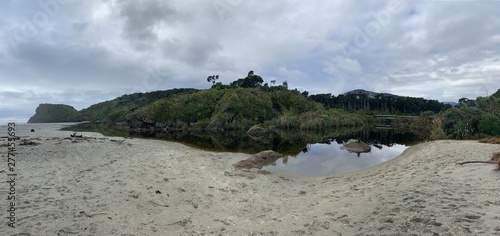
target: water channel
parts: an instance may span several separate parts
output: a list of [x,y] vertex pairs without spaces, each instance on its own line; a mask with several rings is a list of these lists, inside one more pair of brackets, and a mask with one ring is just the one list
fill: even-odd
[[[373,128],[367,129],[343,129],[314,132],[275,130],[265,137],[260,139],[251,138],[244,132],[202,133],[178,132],[144,133],[132,133],[125,131],[111,129],[102,125],[94,124],[85,124],[77,126],[73,126],[65,129],[76,131],[87,131],[98,132],[107,135],[142,138],[150,138],[178,142],[199,149],[216,152],[236,152],[252,154],[265,150],[272,150],[282,153],[285,157],[262,169],[267,170],[282,170],[317,176],[326,176],[342,174],[369,168],[395,158],[401,154],[406,148],[419,142],[421,138],[417,135],[403,131]],[[340,148],[350,139],[358,139],[370,145],[372,150],[368,153],[351,153]]]

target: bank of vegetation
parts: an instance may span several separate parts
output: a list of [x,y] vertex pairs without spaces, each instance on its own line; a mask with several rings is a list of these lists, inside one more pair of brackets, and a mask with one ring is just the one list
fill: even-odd
[[357,112],[349,112],[336,109],[326,109],[321,105],[309,99],[296,90],[278,89],[266,91],[264,87],[218,87],[189,94],[180,94],[159,100],[128,115],[125,123],[129,128],[140,129],[182,130],[183,129],[216,131],[248,129],[254,125],[259,124],[268,127],[287,129],[320,130],[329,128],[361,126],[369,124],[368,118],[364,114]]
[[393,123],[393,127],[409,129],[433,140],[444,139],[475,139],[490,136],[500,137],[500,88],[497,92],[487,97],[479,97],[475,100],[464,98],[460,99],[458,106],[444,109],[437,113],[427,111],[422,113],[417,119],[398,119]]
[[125,95],[109,101],[98,103],[80,111],[65,105],[41,104],[31,122],[97,121],[115,125],[127,130],[144,131],[176,131],[180,130],[205,131],[247,130],[256,124],[269,129],[320,131],[344,127],[356,127],[371,126],[375,123],[374,114],[390,114],[419,116],[413,119],[397,119],[392,123],[392,127],[413,130],[423,137],[435,139],[451,138],[458,139],[474,138],[483,135],[500,136],[500,91],[488,97],[480,97],[475,101],[464,98],[460,100],[460,105],[455,107],[432,100],[399,96],[390,94],[380,94],[361,90],[357,90],[336,96],[329,94],[321,94],[309,95],[307,91],[301,92],[295,89],[289,89],[286,81],[276,86],[273,80],[270,85],[264,82],[262,78],[250,71],[246,77],[238,79],[228,84],[217,83],[218,75],[208,76],[207,81],[213,84],[211,88],[206,90],[188,89],[177,89]]
[[123,121],[128,114],[150,104],[155,101],[166,98],[173,95],[180,94],[188,94],[196,92],[200,90],[187,88],[185,89],[174,89],[162,91],[156,91],[145,93],[136,93],[128,95],[124,95],[112,100],[99,103],[93,105],[80,111],[80,113],[82,120],[89,121],[95,121],[116,122]]

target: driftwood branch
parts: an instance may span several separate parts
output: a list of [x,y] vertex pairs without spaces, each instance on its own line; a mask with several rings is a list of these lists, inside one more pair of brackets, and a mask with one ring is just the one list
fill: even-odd
[[497,169],[495,170],[500,170],[500,152],[495,152],[491,154],[493,155],[489,161],[469,161],[459,162],[455,164],[457,165],[461,165],[473,163],[482,163],[491,164],[495,164],[497,165]]
[[497,162],[495,161],[462,161],[464,162],[459,162],[455,164],[457,165],[461,165],[473,163],[480,163],[493,164],[497,164]]

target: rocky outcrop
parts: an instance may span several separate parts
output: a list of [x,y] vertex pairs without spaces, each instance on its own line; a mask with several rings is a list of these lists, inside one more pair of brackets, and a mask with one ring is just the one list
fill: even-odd
[[341,148],[344,149],[350,152],[355,153],[367,153],[371,151],[371,147],[367,144],[359,140],[355,140],[351,139]]
[[264,167],[265,166],[270,165],[276,162],[279,158],[283,157],[283,155],[274,151],[270,150],[266,150],[258,153],[247,159],[238,162],[234,164],[233,163],[234,168],[239,169],[248,169],[255,168],[260,169]]

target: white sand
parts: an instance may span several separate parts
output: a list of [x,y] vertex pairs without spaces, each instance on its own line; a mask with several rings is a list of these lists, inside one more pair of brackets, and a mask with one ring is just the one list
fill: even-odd
[[[28,135],[41,138],[39,146],[19,146],[16,167],[19,175],[16,180],[17,218],[16,229],[7,227],[7,173],[1,173],[0,204],[2,219],[0,235],[104,235],[500,235],[500,172],[492,171],[496,166],[487,164],[453,165],[459,160],[488,160],[492,151],[500,151],[500,145],[484,144],[473,141],[440,141],[421,144],[409,148],[398,158],[373,168],[346,175],[331,177],[311,177],[281,172],[240,171],[232,169],[231,164],[250,156],[245,154],[215,153],[197,150],[177,143],[152,140],[111,138],[91,133],[82,133],[95,138],[74,142],[62,139],[72,132],[52,132],[49,128],[47,132],[39,131]],[[0,148],[3,161],[7,153],[6,148]],[[0,171],[7,168],[5,160],[0,167]]]

